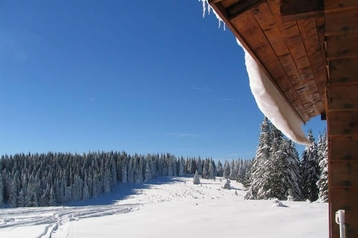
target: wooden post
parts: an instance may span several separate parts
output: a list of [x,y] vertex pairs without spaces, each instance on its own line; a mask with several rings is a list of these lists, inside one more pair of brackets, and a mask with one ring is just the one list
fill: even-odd
[[358,42],[358,0],[325,0],[325,32],[327,49],[328,71],[329,80],[326,88],[327,96],[326,104],[327,120],[327,129],[329,141],[328,147],[329,191],[329,216],[330,238],[339,238],[339,227],[335,222],[335,212],[340,209],[345,210],[346,217],[345,221],[347,234],[348,238],[358,238]]

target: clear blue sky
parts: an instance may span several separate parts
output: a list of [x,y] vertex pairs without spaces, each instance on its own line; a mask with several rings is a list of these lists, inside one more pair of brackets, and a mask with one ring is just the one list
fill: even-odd
[[[78,152],[118,150],[133,153],[146,153],[169,152],[179,156],[192,156],[211,157],[216,159],[249,158],[254,156],[258,140],[259,128],[263,115],[257,107],[250,91],[242,52],[230,30],[219,29],[217,20],[213,14],[202,18],[202,4],[196,0],[157,0],[153,1],[89,0],[32,1],[2,0],[0,6],[0,154],[48,152]],[[305,130],[312,128],[315,136],[324,129],[325,123],[316,118],[305,126]]]

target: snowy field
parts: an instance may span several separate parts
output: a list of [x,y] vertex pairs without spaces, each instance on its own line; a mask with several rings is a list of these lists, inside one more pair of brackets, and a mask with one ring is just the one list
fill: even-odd
[[25,237],[80,238],[103,237],[113,237],[180,238],[187,237],[206,238],[211,237],[290,238],[328,238],[328,204],[284,201],[282,206],[275,206],[273,201],[255,201],[242,199],[245,193],[242,189],[241,185],[235,182],[231,183],[232,189],[228,190],[222,189],[225,181],[201,180],[202,185],[194,185],[191,178],[163,177],[144,184],[118,184],[114,192],[106,194],[101,197],[84,202],[73,203],[59,207],[0,209],[0,238]]

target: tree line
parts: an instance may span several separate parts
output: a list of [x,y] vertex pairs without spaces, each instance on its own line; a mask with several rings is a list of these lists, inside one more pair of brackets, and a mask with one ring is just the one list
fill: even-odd
[[203,159],[199,158],[190,158],[176,157],[170,153],[163,154],[131,155],[124,152],[113,152],[92,152],[81,154],[64,153],[28,154],[3,155],[0,160],[0,206],[21,207],[51,206],[72,201],[83,200],[98,197],[105,193],[112,191],[116,183],[136,183],[147,182],[159,176],[181,176],[192,175],[197,171],[201,178],[212,179],[218,176],[222,176],[240,181],[245,175],[252,161],[239,159],[230,162],[225,161],[223,166],[219,160],[216,164],[212,158]]

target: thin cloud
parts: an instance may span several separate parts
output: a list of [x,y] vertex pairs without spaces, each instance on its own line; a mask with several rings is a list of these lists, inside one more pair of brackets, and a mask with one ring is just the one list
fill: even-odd
[[212,92],[215,90],[207,88],[196,87],[192,87],[193,90],[206,91]]
[[165,135],[180,137],[199,137],[200,135],[193,133],[165,133]]
[[137,97],[142,96],[144,96],[142,94],[134,93],[130,93],[126,92],[123,94],[133,96],[139,96]]
[[219,100],[224,101],[231,101],[238,102],[241,100],[236,99],[226,98],[222,98]]

